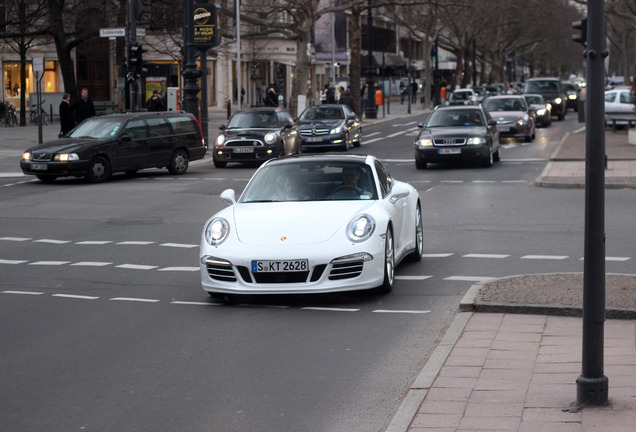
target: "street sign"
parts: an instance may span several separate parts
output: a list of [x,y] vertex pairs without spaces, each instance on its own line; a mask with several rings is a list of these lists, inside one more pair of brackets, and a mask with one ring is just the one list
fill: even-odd
[[124,28],[100,28],[100,37],[107,37],[111,38],[116,37],[125,37],[126,33],[126,29]]
[[32,60],[32,68],[34,72],[44,72],[44,58],[42,57],[34,57]]

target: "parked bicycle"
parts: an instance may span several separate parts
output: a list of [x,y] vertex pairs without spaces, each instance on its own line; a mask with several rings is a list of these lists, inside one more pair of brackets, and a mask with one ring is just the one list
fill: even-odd
[[30,120],[33,124],[37,125],[40,119],[44,125],[48,124],[48,116],[46,112],[42,108],[42,106],[45,101],[44,99],[40,104],[33,104],[31,108],[30,115]]
[[2,111],[0,114],[2,120],[7,127],[18,126],[17,115],[15,107],[7,102],[3,102],[0,106],[0,111]]

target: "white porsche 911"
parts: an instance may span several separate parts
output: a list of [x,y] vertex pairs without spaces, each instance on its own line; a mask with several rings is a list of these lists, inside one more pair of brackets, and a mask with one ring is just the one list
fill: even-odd
[[267,161],[255,173],[238,199],[233,189],[225,190],[220,197],[230,205],[213,216],[204,225],[200,250],[201,285],[207,293],[246,294],[284,294],[317,293],[371,289],[379,293],[389,293],[393,287],[395,266],[404,259],[418,261],[422,258],[423,238],[421,203],[417,190],[407,183],[394,180],[379,160],[372,156],[344,155],[295,156]]

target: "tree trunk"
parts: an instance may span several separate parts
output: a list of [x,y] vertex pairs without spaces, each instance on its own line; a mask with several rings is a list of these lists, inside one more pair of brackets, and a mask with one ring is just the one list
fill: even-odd
[[54,39],[59,63],[64,85],[64,91],[70,94],[73,102],[77,97],[77,88],[74,69],[70,49],[68,46],[62,18],[62,6],[58,0],[48,0],[48,7],[50,27],[50,32]]
[[350,83],[351,91],[354,101],[355,111],[359,118],[362,118],[362,109],[360,89],[361,89],[361,32],[360,19],[363,6],[358,4],[353,6],[351,10],[350,21],[350,47],[351,51],[350,66]]

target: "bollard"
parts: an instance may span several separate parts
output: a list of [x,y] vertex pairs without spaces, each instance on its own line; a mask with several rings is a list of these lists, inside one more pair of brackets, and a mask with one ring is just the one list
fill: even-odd
[[231,101],[228,99],[226,103],[227,115],[227,119],[229,120],[231,116]]

